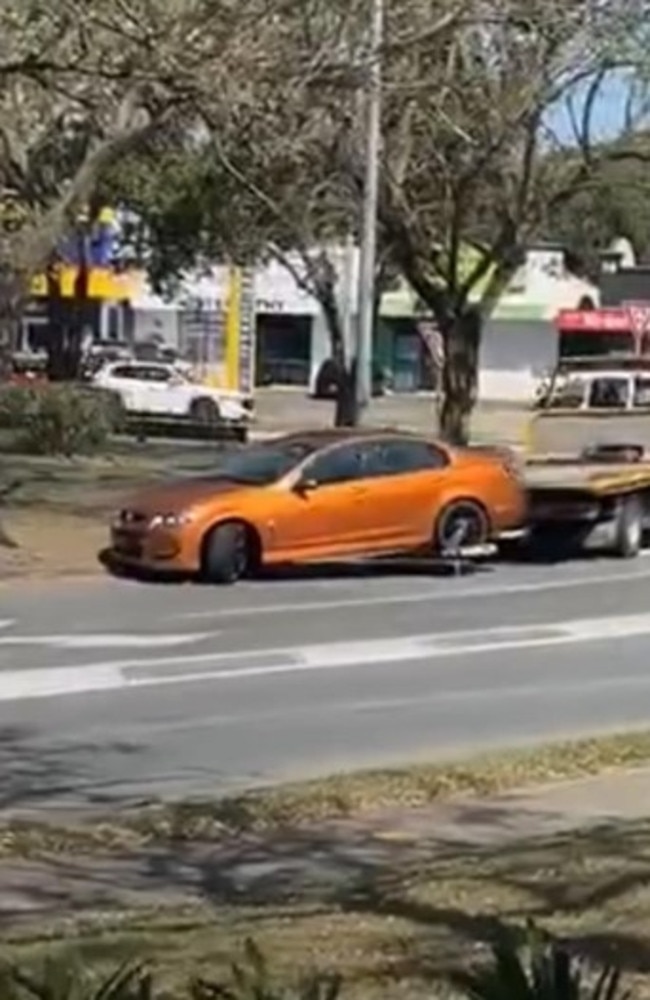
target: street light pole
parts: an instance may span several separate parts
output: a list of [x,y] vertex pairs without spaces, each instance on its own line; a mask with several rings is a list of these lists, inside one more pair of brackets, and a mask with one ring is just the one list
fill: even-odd
[[384,0],[371,0],[372,6],[370,47],[368,65],[366,143],[362,231],[360,253],[357,342],[357,367],[356,392],[359,409],[367,406],[372,396],[373,331],[374,321],[376,254],[377,238],[377,216],[381,127],[382,72],[381,56],[384,30]]

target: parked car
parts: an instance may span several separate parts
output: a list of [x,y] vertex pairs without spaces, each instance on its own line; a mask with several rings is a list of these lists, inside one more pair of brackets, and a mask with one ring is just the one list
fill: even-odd
[[476,547],[522,525],[525,515],[526,497],[515,466],[503,455],[483,449],[453,449],[424,437],[407,434],[332,430],[289,435],[230,454],[212,475],[156,486],[130,498],[116,516],[110,532],[113,562],[146,571],[196,573],[214,582],[231,583],[258,570],[262,565],[302,563],[357,557],[381,557],[406,553],[448,554],[462,546]]
[[[338,395],[338,388],[340,377],[339,369],[334,359],[330,358],[323,362],[317,374],[312,393],[313,399],[326,400],[335,400]],[[381,397],[386,394],[387,380],[386,374],[381,366],[375,363],[372,367],[372,386],[371,390],[373,398]],[[350,377],[352,381],[356,381],[356,363],[353,361]]]
[[202,425],[227,426],[239,432],[239,436],[243,438],[251,421],[254,407],[253,401],[242,394],[212,388],[196,382],[174,364],[129,361],[105,364],[93,375],[91,383],[94,387],[115,393],[127,415],[172,418],[192,421]]

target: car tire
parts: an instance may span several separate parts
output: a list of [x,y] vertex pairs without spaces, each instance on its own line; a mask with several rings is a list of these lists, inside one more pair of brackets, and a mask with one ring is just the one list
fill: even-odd
[[205,538],[202,549],[201,576],[206,582],[229,585],[236,583],[247,575],[251,566],[251,548],[245,524],[230,522],[215,526]]
[[190,418],[196,422],[205,426],[211,426],[219,423],[221,419],[220,409],[217,403],[212,399],[208,397],[201,397],[192,401],[190,408]]
[[490,524],[488,515],[484,507],[477,501],[470,499],[460,499],[451,502],[442,510],[436,520],[433,535],[433,551],[435,555],[444,555],[453,551],[453,538],[462,524],[466,525],[464,538],[461,543],[461,548],[476,547],[484,544],[489,540],[490,530]]
[[613,554],[620,558],[630,559],[638,556],[642,548],[643,536],[643,511],[641,501],[637,494],[632,494],[622,499],[616,520],[615,529],[615,538],[613,548]]

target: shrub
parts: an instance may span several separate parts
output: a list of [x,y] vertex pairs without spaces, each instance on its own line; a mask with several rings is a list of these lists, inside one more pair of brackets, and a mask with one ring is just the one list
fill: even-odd
[[105,447],[108,437],[119,425],[119,408],[112,394],[73,385],[41,385],[37,386],[11,386],[0,390],[0,427],[15,432],[16,448],[29,454],[68,456],[93,453]]
[[127,963],[105,977],[98,976],[82,962],[79,957],[69,953],[64,953],[57,956],[48,956],[43,962],[28,970],[10,966],[5,967],[0,973],[0,994],[4,1000],[153,1000],[153,979],[147,968],[139,963]]
[[504,932],[492,949],[492,961],[485,967],[457,973],[453,978],[456,986],[468,1000],[627,1000],[629,994],[621,989],[621,969],[616,967],[605,967],[598,970],[590,970],[579,956],[572,955],[567,948],[530,922],[525,936]]

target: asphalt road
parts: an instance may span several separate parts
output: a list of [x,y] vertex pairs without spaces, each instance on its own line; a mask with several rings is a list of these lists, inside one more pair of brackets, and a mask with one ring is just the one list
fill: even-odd
[[56,585],[7,586],[0,591],[0,807],[103,805],[147,800],[157,796],[199,796],[361,766],[390,764],[547,738],[650,724],[650,559],[626,563],[602,559],[551,566],[497,566],[460,579],[405,567],[380,572],[334,571],[271,579],[224,589],[191,585],[150,585],[107,579]]

